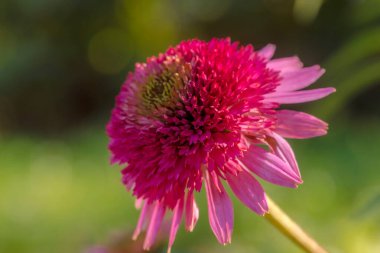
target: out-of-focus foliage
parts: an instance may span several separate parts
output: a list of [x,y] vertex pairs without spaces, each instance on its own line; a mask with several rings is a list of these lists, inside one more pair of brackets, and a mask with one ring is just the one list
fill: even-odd
[[[298,55],[307,65],[319,63],[328,70],[317,86],[337,86],[337,92],[325,100],[313,103],[306,109],[329,121],[331,133],[326,137],[301,142],[293,141],[305,183],[298,189],[284,189],[264,184],[270,195],[294,218],[332,252],[380,252],[380,204],[379,172],[380,160],[378,156],[380,117],[379,95],[380,91],[380,0],[256,0],[154,0],[74,1],[52,0],[1,0],[0,8],[0,252],[20,253],[25,252],[81,252],[93,245],[109,245],[115,230],[130,233],[136,223],[138,212],[134,210],[133,200],[120,183],[119,168],[108,165],[107,142],[104,131],[115,96],[128,71],[133,70],[134,63],[160,52],[184,39],[192,38],[231,37],[244,43],[251,43],[259,48],[270,42],[278,45],[276,56]],[[222,247],[217,243],[208,226],[205,198],[203,192],[198,196],[201,209],[200,223],[193,233],[179,232],[173,252],[300,252],[294,245],[276,231],[263,219],[254,214],[235,200],[235,226],[232,246]],[[126,239],[127,247],[134,247],[132,241]]]
[[354,33],[347,41],[343,42],[343,45],[330,56],[325,65],[328,70],[326,77],[339,91],[334,99],[326,101],[323,106],[316,109],[322,112],[322,115],[326,117],[331,116],[340,111],[351,99],[368,91],[371,85],[378,85],[380,82],[380,28],[380,1],[372,0],[368,0],[356,6],[348,11],[348,15],[352,17],[350,25],[355,29]]
[[[109,168],[106,147],[107,141],[103,133],[96,128],[83,130],[55,140],[45,140],[23,136],[2,139],[0,150],[1,183],[0,188],[0,252],[26,252],[30,253],[51,252],[80,252],[95,245],[107,245],[116,240],[119,246],[121,235],[124,239],[125,247],[131,248],[134,244],[128,235],[133,231],[139,212],[135,210],[132,197],[125,190],[120,181],[118,167]],[[282,208],[332,252],[352,253],[361,252],[378,252],[380,248],[379,236],[380,208],[379,202],[380,190],[378,182],[378,171],[380,160],[371,158],[378,156],[378,149],[368,147],[368,142],[380,143],[379,124],[346,127],[343,121],[335,126],[328,137],[301,142],[296,141],[292,143],[295,148],[305,183],[295,190],[276,187],[264,182],[265,189]],[[234,198],[235,214],[235,224],[232,244],[226,247],[220,246],[209,228],[205,196],[203,191],[195,196],[200,204],[200,219],[194,233],[187,233],[182,226],[172,252],[198,253],[209,252],[303,252],[278,232],[264,219],[256,215]],[[160,243],[164,249],[167,239],[163,237]],[[141,240],[135,247],[137,253],[141,246]]]

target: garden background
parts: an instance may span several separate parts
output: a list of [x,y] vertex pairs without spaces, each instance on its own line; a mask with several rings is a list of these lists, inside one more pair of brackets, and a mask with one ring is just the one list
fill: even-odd
[[[296,152],[304,182],[298,189],[287,189],[265,184],[265,189],[280,206],[331,252],[380,252],[380,21],[380,0],[254,0],[154,0],[75,1],[53,0],[1,0],[0,5],[0,252],[22,253],[83,252],[94,245],[112,245],[119,248],[127,247],[129,252],[142,252],[129,238],[137,221],[138,214],[133,205],[133,199],[120,182],[120,167],[109,165],[105,127],[117,93],[128,71],[132,70],[135,62],[145,61],[146,57],[157,54],[185,39],[196,38],[207,40],[213,37],[229,37],[244,44],[251,43],[258,49],[269,42],[277,45],[276,57],[298,55],[306,66],[320,64],[328,71],[314,86],[337,88],[337,92],[325,99],[295,108],[314,114],[330,123],[329,135],[320,138],[291,142]],[[200,203],[200,220],[194,232],[188,233],[180,229],[172,252],[205,252],[302,252],[264,219],[254,214],[235,199],[235,224],[232,244],[225,247],[218,244],[209,227],[204,192],[196,196]],[[163,237],[162,244],[155,252],[165,252],[166,241]]]

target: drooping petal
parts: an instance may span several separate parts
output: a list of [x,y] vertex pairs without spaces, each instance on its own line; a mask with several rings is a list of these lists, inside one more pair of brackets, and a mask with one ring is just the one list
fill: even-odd
[[287,162],[300,179],[301,177],[300,172],[298,166],[294,153],[291,147],[287,141],[279,135],[272,131],[271,135],[274,139],[274,143],[271,143],[274,151],[276,155],[282,159],[283,161]]
[[334,92],[335,92],[335,88],[322,88],[318,89],[307,90],[297,91],[286,91],[284,92],[280,91],[268,94],[264,96],[264,102],[269,103],[290,104],[294,104],[308,102],[320,99],[329,95]]
[[199,210],[193,195],[193,191],[189,192],[187,196],[186,202],[185,223],[185,227],[187,231],[192,232],[198,220],[199,216]]
[[146,235],[143,246],[144,250],[149,250],[153,244],[157,235],[158,232],[163,219],[165,214],[165,208],[161,203],[157,201],[154,206],[149,226]]
[[302,183],[302,182],[298,175],[294,172],[290,166],[275,155],[269,152],[262,148],[258,147],[252,144],[249,149],[241,160],[246,167],[254,173],[265,180],[274,184],[280,185],[282,186],[295,188],[298,184]]
[[272,44],[267,44],[267,45],[258,51],[257,53],[261,56],[267,59],[271,59],[273,56],[275,52],[276,48],[276,46]]
[[170,230],[169,240],[168,249],[168,253],[170,253],[172,245],[173,245],[175,240],[176,234],[177,232],[182,219],[183,210],[184,204],[184,200],[182,197],[178,202],[173,212],[172,222]]
[[[209,222],[212,229],[218,241],[222,244],[226,244],[231,242],[231,238],[233,227],[233,209],[231,201],[228,196],[223,186],[217,177],[216,179],[219,185],[217,188],[214,184],[214,180],[210,178],[211,176],[207,170],[205,173],[205,178],[206,190],[208,206]],[[213,175],[214,178],[218,176]],[[220,191],[217,191],[219,187]]]
[[305,113],[296,111],[288,110],[278,110],[277,113],[277,119],[275,131],[282,136],[286,138],[291,138],[302,139],[315,137],[325,135],[327,132],[328,124],[312,115]]
[[262,187],[258,181],[246,171],[243,170],[236,175],[226,174],[227,181],[232,190],[239,200],[245,204],[249,208],[258,214],[263,215],[268,212],[268,208],[264,191]]
[[133,240],[136,240],[139,235],[143,229],[147,222],[151,207],[152,206],[144,202],[144,204],[141,211],[139,219],[132,237]]
[[298,70],[302,68],[303,66],[303,64],[297,56],[292,56],[294,57],[289,57],[274,59],[272,60],[267,63],[267,67],[272,69],[281,73],[286,73],[292,71]]
[[316,66],[313,66],[294,71],[285,73],[282,74],[282,80],[279,85],[276,89],[276,91],[293,91],[302,89],[307,87],[313,83],[322,76],[325,72],[325,70],[318,65],[314,65]]

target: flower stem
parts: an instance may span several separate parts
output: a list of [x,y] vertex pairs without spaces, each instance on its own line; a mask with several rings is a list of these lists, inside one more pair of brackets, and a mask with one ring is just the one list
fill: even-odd
[[274,226],[290,239],[307,252],[314,253],[327,253],[327,251],[321,246],[311,237],[296,223],[275,204],[273,200],[271,200],[267,195],[267,200],[269,208],[269,212],[265,216]]

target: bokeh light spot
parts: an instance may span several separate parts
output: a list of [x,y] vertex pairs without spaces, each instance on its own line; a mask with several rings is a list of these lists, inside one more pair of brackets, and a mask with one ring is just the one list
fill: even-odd
[[294,17],[297,22],[302,25],[307,25],[313,22],[315,18],[316,18],[323,3],[323,0],[296,0],[294,4],[293,13],[294,13]]

